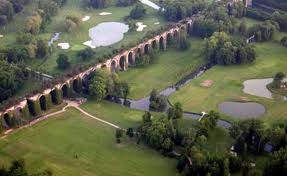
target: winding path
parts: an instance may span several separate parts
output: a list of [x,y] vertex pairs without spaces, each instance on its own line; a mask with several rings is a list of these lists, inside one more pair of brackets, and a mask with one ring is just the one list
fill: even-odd
[[[4,132],[4,135],[0,137],[0,139],[6,138],[7,136],[15,131],[20,129],[27,128],[37,123],[47,119],[52,116],[53,116],[66,112],[66,109],[71,107],[76,109],[82,113],[83,114],[87,116],[100,122],[110,126],[114,128],[121,129],[122,129],[121,127],[117,126],[117,125],[99,118],[90,114],[79,107],[80,104],[79,103],[75,101],[66,100],[64,101],[67,105],[60,110],[52,113],[50,113],[34,120],[25,125],[15,129],[10,129]],[[123,130],[125,130],[124,128]]]

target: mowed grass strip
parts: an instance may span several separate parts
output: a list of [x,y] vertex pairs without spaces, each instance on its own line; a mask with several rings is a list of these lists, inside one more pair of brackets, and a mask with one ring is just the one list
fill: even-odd
[[[286,72],[287,58],[287,50],[278,43],[267,42],[265,43],[255,43],[256,54],[258,55],[255,64],[235,66],[216,66],[206,72],[206,73],[190,82],[189,84],[182,88],[170,97],[170,99],[173,103],[178,101],[182,103],[184,110],[199,112],[213,110],[211,109],[218,110],[218,104],[227,100],[240,100],[245,99],[262,103],[267,109],[266,113],[263,118],[267,123],[275,120],[286,119],[287,117],[287,109],[286,111],[287,101],[275,101],[270,99],[262,98],[243,93],[243,82],[248,79],[259,78],[269,78],[274,76],[277,72],[281,71]],[[211,87],[207,88],[200,85],[204,80],[211,80],[214,82]]]
[[161,175],[164,176],[175,175],[176,169],[176,161],[171,159],[165,158],[155,151],[125,140],[120,146],[115,143],[115,129],[100,123],[93,119],[86,117],[73,109],[69,109],[63,114],[58,115],[29,128],[17,131],[6,138],[0,140],[0,165],[7,164],[13,159],[20,158],[24,158],[27,163],[28,169],[34,172],[48,168],[52,169],[55,175],[67,176],[76,175],[122,176],[122,175],[139,176],[151,175],[157,176]]
[[144,113],[143,111],[134,110],[119,104],[113,103],[106,101],[96,102],[98,101],[89,100],[88,102],[81,105],[81,108],[87,112],[97,117],[105,120],[109,122],[114,123],[120,126],[125,128],[134,127],[138,125],[142,120],[142,117]]
[[130,86],[130,91],[129,98],[135,99],[139,99],[148,96],[152,89],[154,88],[158,90],[161,90],[176,83],[176,82],[196,69],[204,63],[203,55],[204,41],[196,38],[191,38],[191,48],[186,51],[178,51],[174,49],[167,49],[167,51],[161,52],[158,55],[157,59],[154,63],[143,68],[130,68],[126,71],[119,74],[121,80],[126,81]]

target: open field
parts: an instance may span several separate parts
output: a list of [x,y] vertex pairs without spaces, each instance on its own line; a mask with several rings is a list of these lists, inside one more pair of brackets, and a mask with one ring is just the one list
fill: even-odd
[[[216,66],[206,72],[206,73],[192,81],[187,85],[171,96],[170,99],[173,103],[178,101],[182,103],[185,110],[196,112],[207,111],[214,109],[217,110],[218,103],[228,100],[237,100],[248,99],[248,100],[262,103],[267,108],[267,112],[262,118],[267,122],[277,121],[278,120],[287,118],[287,109],[286,111],[287,101],[275,101],[270,99],[262,98],[246,94],[243,93],[243,81],[254,78],[269,78],[274,76],[277,72],[281,71],[286,72],[287,57],[287,49],[278,44],[270,42],[258,43],[254,45],[258,56],[256,62],[250,65],[232,66],[225,67],[223,66]],[[212,86],[208,88],[204,88],[199,85],[206,79],[215,81]]]
[[120,72],[119,77],[120,75],[121,80],[126,81],[130,86],[130,93],[129,98],[136,99],[142,98],[149,95],[149,94],[153,88],[160,90],[165,88],[174,84],[182,78],[196,69],[204,63],[203,55],[204,41],[196,38],[191,38],[191,48],[186,51],[177,51],[173,49],[167,49],[167,51],[159,53],[156,62],[144,68],[131,68],[124,72]]
[[106,101],[97,102],[92,100],[90,100],[82,105],[81,104],[81,108],[91,114],[109,122],[117,124],[122,127],[126,128],[131,127],[135,127],[142,120],[142,116],[144,113],[143,111],[133,110],[127,107]]
[[165,158],[155,151],[135,144],[126,140],[120,145],[116,145],[114,136],[115,130],[83,115],[73,109],[69,109],[67,112],[42,122],[32,127],[17,131],[6,138],[0,140],[0,165],[7,164],[10,160],[21,157],[25,159],[27,163],[28,169],[34,172],[39,170],[48,168],[52,169],[55,175],[144,175],[161,175],[166,176],[171,175],[175,175],[175,160]]

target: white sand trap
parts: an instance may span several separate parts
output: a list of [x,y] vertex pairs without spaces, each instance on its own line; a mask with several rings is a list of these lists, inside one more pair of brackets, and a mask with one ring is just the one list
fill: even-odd
[[4,36],[5,35],[0,35],[0,38],[3,38]]
[[83,22],[90,20],[90,16],[86,16],[81,19]]
[[153,24],[158,25],[160,24],[160,22],[156,22]]
[[143,31],[143,29],[147,27],[147,25],[143,25],[143,23],[141,22],[137,22],[136,25],[138,27],[136,31]]
[[95,48],[97,47],[92,44],[92,40],[88,41],[87,41],[82,44],[84,45],[94,49]]
[[107,12],[102,12],[98,14],[101,16],[111,15],[113,13]]
[[62,48],[60,49],[69,49],[70,47],[69,43],[58,43],[58,46]]

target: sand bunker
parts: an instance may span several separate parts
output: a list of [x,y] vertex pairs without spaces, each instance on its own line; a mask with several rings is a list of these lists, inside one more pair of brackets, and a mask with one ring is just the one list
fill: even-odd
[[84,45],[94,49],[95,48],[97,48],[92,44],[92,40],[88,41],[87,41],[82,44]]
[[102,12],[98,14],[101,16],[111,15],[113,13],[107,12]]
[[158,25],[160,24],[160,22],[156,22],[153,24]]
[[138,27],[136,31],[143,31],[143,29],[147,27],[147,25],[143,25],[143,23],[141,22],[137,22],[136,25]]
[[69,49],[70,47],[69,43],[58,43],[58,46],[62,48],[60,49]]
[[86,16],[81,19],[83,22],[90,20],[90,16]]
[[0,35],[0,38],[3,38],[4,36],[5,35]]
[[211,80],[207,80],[203,81],[200,85],[203,87],[211,87],[212,86],[214,82]]

